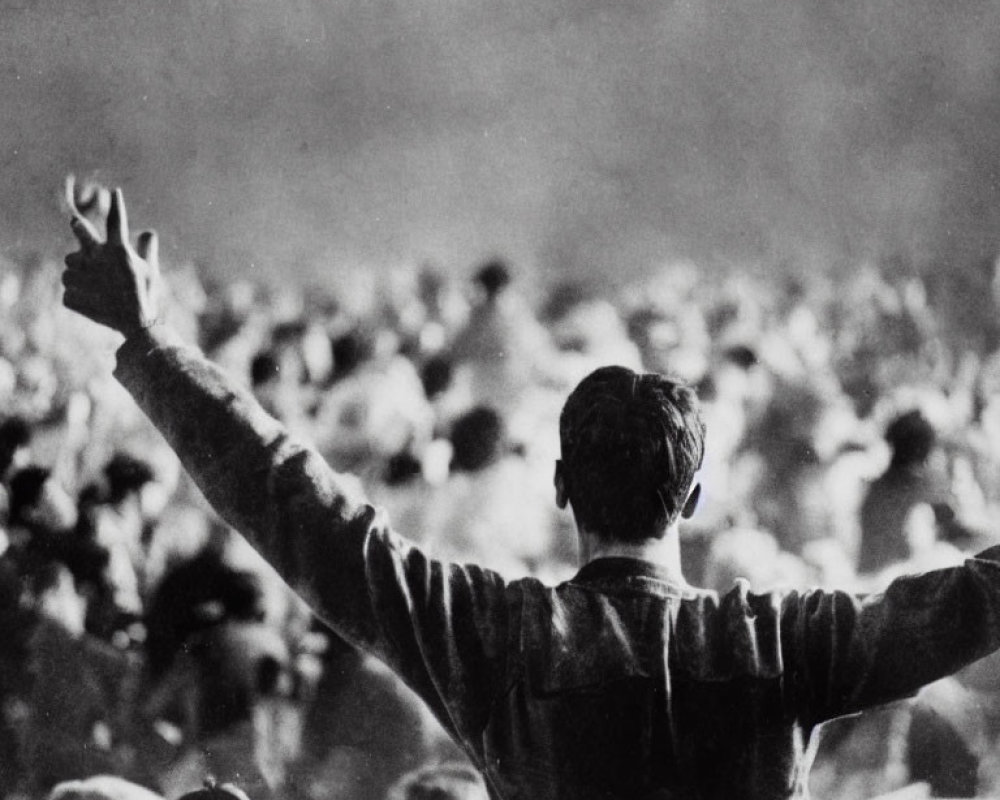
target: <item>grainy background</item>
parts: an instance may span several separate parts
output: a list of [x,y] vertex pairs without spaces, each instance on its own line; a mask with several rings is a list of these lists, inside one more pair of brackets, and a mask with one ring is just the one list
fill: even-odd
[[500,251],[535,276],[582,276],[603,284],[642,274],[671,257],[693,258],[710,270],[726,266],[845,271],[869,258],[982,279],[983,263],[997,255],[1000,223],[1000,2],[709,0],[697,3],[626,0],[560,0],[502,3],[491,0],[72,0],[0,0],[0,250],[64,249],[56,197],[64,172],[93,173],[125,187],[136,225],[156,223],[173,258],[192,258],[216,275],[336,277],[351,269],[392,266],[428,257],[463,273],[481,256]]

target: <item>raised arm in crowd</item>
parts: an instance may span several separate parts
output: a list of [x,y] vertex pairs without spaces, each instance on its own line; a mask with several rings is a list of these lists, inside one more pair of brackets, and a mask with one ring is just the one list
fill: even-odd
[[561,459],[556,465],[555,500],[573,511],[579,533],[581,569],[574,578],[553,588],[531,578],[508,582],[486,569],[434,561],[393,531],[386,516],[367,503],[354,478],[334,473],[314,450],[296,441],[243,388],[160,322],[157,298],[160,284],[155,234],[143,233],[133,247],[121,191],[114,192],[105,237],[79,212],[71,220],[80,249],[66,257],[65,306],[124,335],[114,374],[169,442],[215,509],[253,544],[327,624],[355,645],[380,657],[415,689],[482,771],[494,798],[785,798],[806,796],[808,755],[817,723],[905,696],[1000,647],[1000,547],[989,550],[957,567],[898,579],[882,594],[864,597],[833,591],[751,593],[743,581],[723,596],[687,585],[680,568],[679,521],[695,509],[705,433],[693,390],[660,376],[607,366],[586,377],[568,398],[560,421]]

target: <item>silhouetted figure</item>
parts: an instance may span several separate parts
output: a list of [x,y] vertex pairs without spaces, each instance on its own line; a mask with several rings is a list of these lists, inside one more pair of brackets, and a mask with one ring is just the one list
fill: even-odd
[[907,515],[912,507],[919,503],[945,503],[949,499],[943,478],[935,473],[929,461],[936,443],[936,431],[920,411],[914,410],[901,415],[894,419],[887,428],[885,438],[892,452],[891,462],[886,471],[872,483],[865,496],[860,510],[861,538],[857,569],[862,573],[875,573],[897,562],[906,560],[910,553],[904,529]]

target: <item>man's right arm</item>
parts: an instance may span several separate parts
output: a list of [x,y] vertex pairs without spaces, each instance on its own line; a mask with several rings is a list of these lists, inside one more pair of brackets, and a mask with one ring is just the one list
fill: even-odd
[[506,587],[501,577],[486,570],[436,562],[392,532],[385,517],[366,502],[355,479],[335,473],[315,450],[297,441],[259,405],[251,393],[192,348],[182,345],[156,318],[155,238],[141,236],[139,251],[130,245],[121,192],[115,191],[109,215],[107,242],[101,242],[94,226],[76,215],[72,223],[82,249],[67,257],[64,303],[71,309],[121,332],[127,339],[118,352],[116,376],[163,435],[220,516],[242,533],[331,627],[347,639],[387,662],[421,695],[452,730],[466,734],[475,729],[503,670],[508,621]]
[[485,723],[486,712],[504,673],[508,622],[506,585],[500,576],[487,570],[435,561],[390,530],[386,516],[367,503],[355,478],[334,472],[315,450],[297,441],[257,403],[251,394],[193,348],[182,346],[159,327],[135,333],[119,350],[115,375],[171,445],[214,509],[252,544],[331,627],[348,640],[385,661],[428,703],[445,726],[468,742]]
[[[265,412],[249,392],[193,348],[183,345],[167,327],[157,326],[134,333],[118,351],[115,375],[171,446],[210,504],[232,527],[244,534],[286,581],[303,594],[318,611],[332,607],[355,610],[342,615],[357,619],[363,617],[363,598],[350,596],[363,591],[365,570],[363,555],[366,536],[377,525],[376,512],[367,503],[354,477],[335,474],[315,451],[294,440],[279,422]],[[370,639],[369,623],[359,621],[350,638]]]

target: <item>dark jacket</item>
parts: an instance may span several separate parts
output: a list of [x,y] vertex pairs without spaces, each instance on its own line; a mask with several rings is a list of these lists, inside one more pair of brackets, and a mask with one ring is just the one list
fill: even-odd
[[812,729],[827,719],[898,698],[1000,647],[1000,547],[955,568],[899,579],[882,595],[863,598],[840,592],[751,593],[742,582],[724,596],[673,585],[652,564],[628,559],[603,559],[587,565],[570,581],[552,588],[532,579],[508,582],[488,570],[434,561],[391,530],[386,517],[367,503],[352,479],[332,472],[316,451],[296,442],[244,391],[195,351],[143,334],[128,341],[118,353],[117,375],[172,445],[215,508],[251,541],[326,622],[348,640],[385,661],[419,694],[484,773],[493,798],[538,800],[595,800],[787,798],[805,796]]

